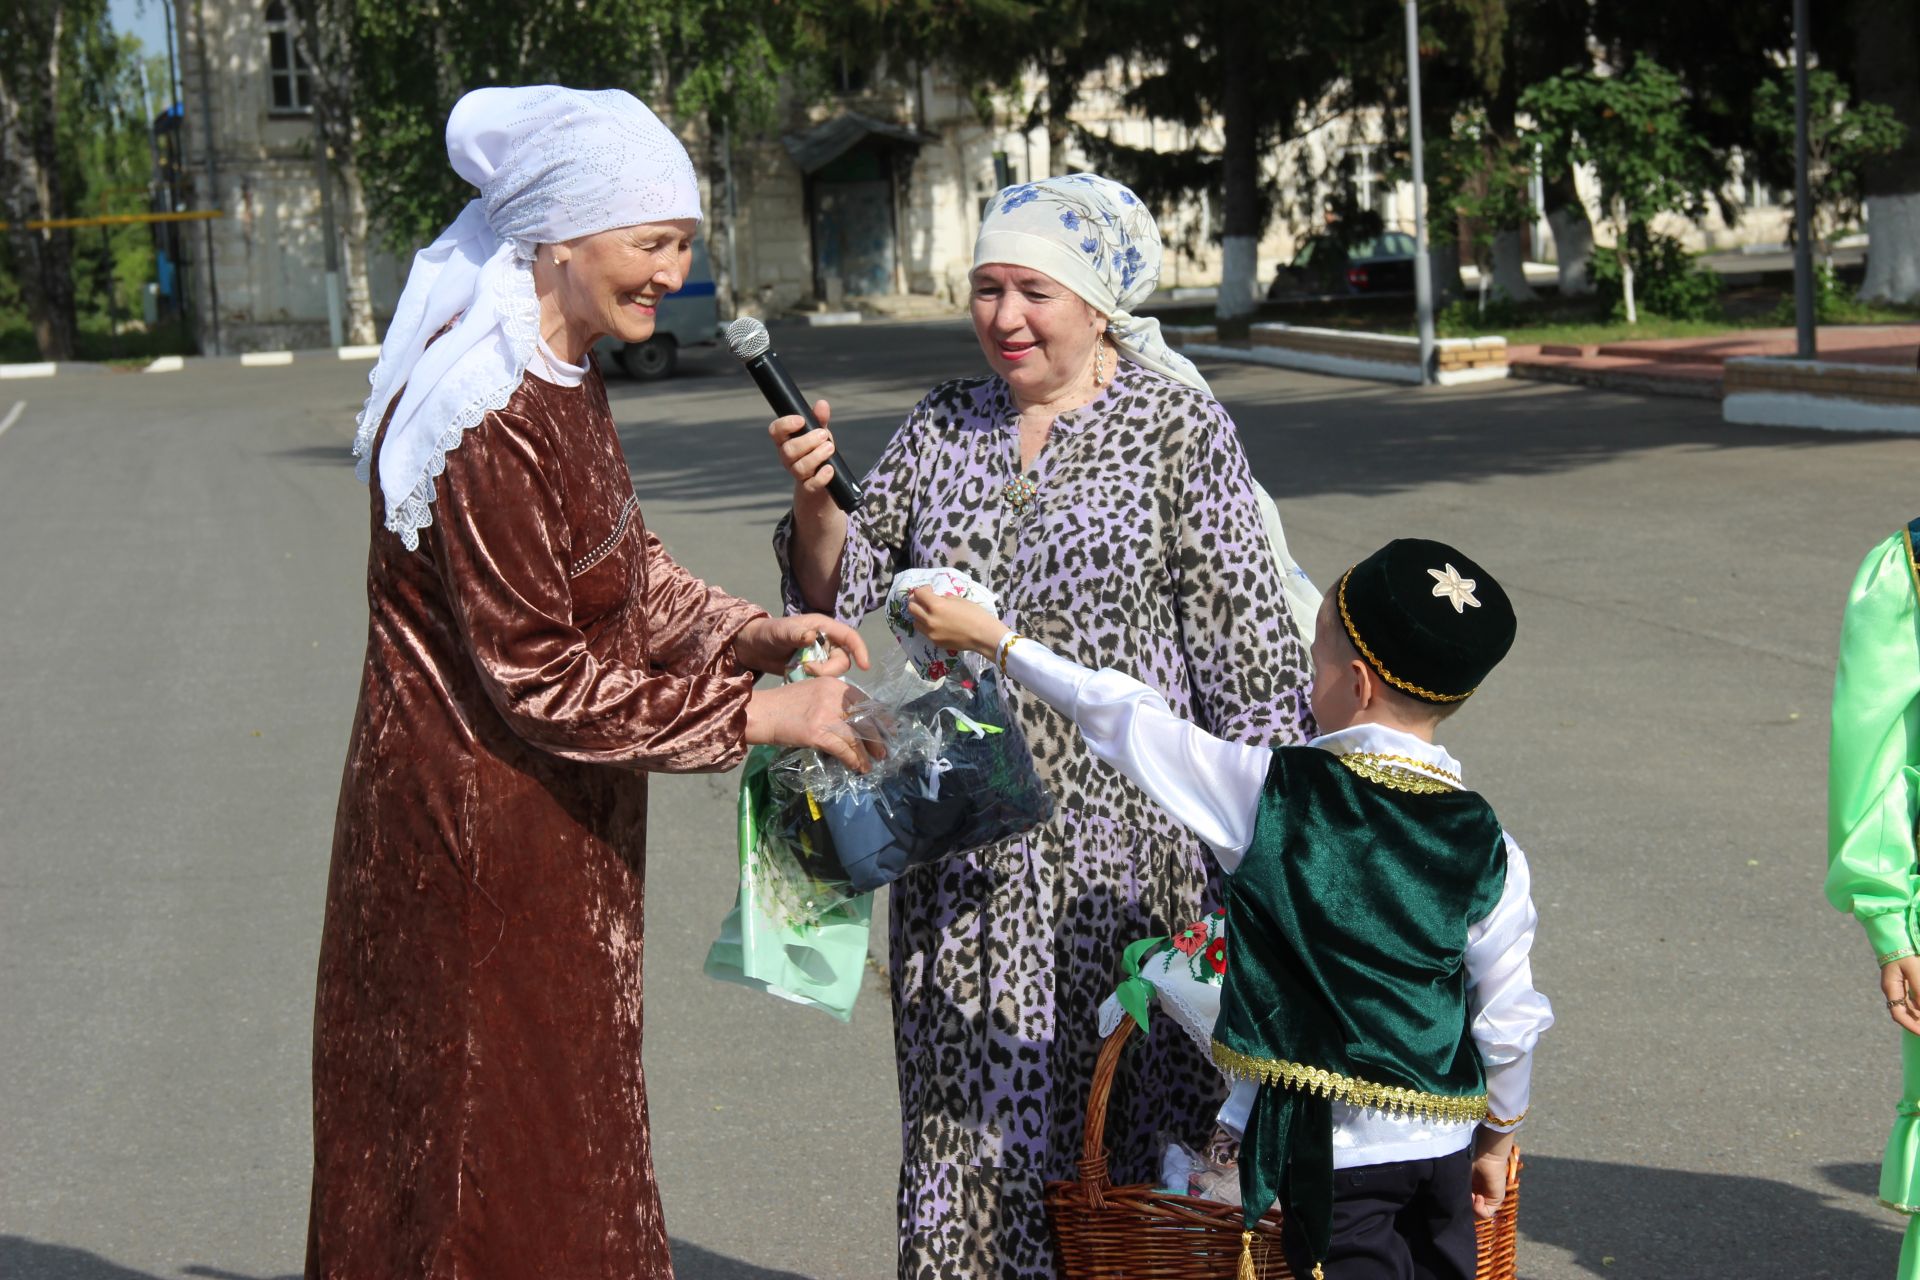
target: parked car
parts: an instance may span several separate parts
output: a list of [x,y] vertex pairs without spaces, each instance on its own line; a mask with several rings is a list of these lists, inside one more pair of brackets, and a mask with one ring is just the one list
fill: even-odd
[[602,338],[595,348],[630,376],[646,382],[671,376],[676,371],[680,347],[717,343],[720,329],[716,293],[709,257],[703,241],[696,239],[692,246],[690,269],[680,289],[662,299],[657,311],[654,337],[642,343],[624,343],[612,336]]
[[1342,294],[1410,292],[1414,289],[1413,263],[1416,245],[1413,235],[1390,231],[1343,246],[1330,236],[1313,236],[1299,249],[1291,263],[1278,268],[1267,295],[1271,300],[1297,294]]

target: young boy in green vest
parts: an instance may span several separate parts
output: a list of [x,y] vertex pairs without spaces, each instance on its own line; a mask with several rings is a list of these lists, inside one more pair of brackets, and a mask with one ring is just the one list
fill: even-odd
[[[1250,1225],[1278,1198],[1286,1209],[1285,1245],[1295,1273],[1344,1280],[1472,1280],[1476,1270],[1474,1216],[1490,1217],[1503,1199],[1512,1134],[1528,1109],[1532,1049],[1553,1014],[1532,983],[1529,955],[1536,924],[1526,860],[1481,796],[1464,788],[1458,762],[1434,741],[1437,726],[1477,688],[1512,645],[1515,618],[1503,589],[1476,563],[1441,542],[1402,538],[1350,568],[1323,603],[1314,640],[1313,712],[1322,734],[1303,747],[1261,748],[1223,741],[1174,716],[1159,693],[1116,670],[1089,670],[1014,632],[978,606],[920,591],[910,606],[917,629],[937,646],[975,651],[1076,724],[1093,749],[1204,839],[1229,874],[1229,962],[1213,1044],[1216,1063],[1243,1082],[1222,1117],[1243,1133],[1240,1157],[1243,1209]],[[1241,1274],[1254,1274],[1249,1231]]]

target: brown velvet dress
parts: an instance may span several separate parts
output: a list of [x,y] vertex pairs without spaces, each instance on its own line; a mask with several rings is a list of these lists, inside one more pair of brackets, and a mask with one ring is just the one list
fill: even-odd
[[746,706],[754,675],[735,666],[733,637],[762,611],[693,579],[644,527],[598,373],[565,388],[529,376],[509,403],[466,434],[437,482],[432,524],[411,553],[382,524],[381,491],[374,485],[367,656],[339,806],[319,968],[314,1043],[315,1166],[306,1269],[307,1277],[654,1278],[673,1274],[652,1166],[642,1065],[642,931],[647,773],[728,769],[743,756]]

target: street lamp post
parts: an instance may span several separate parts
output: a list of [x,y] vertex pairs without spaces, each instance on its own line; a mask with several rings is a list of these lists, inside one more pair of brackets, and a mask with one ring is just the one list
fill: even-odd
[[1417,0],[1405,0],[1413,193],[1416,247],[1414,269],[1419,351],[1420,382],[1424,384],[1431,379],[1435,344],[1432,289],[1425,203],[1418,36]]
[[1795,148],[1795,302],[1798,358],[1811,360],[1816,354],[1810,184],[1808,171],[1809,155],[1807,12],[1807,0],[1794,0]]

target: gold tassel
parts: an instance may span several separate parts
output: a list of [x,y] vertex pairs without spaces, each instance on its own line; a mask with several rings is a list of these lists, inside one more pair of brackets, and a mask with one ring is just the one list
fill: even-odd
[[1252,1244],[1255,1232],[1247,1230],[1242,1232],[1242,1251],[1239,1262],[1237,1280],[1259,1280],[1255,1267],[1252,1251]]
[[1320,1263],[1316,1262],[1313,1267],[1312,1280],[1325,1280],[1323,1270]]

